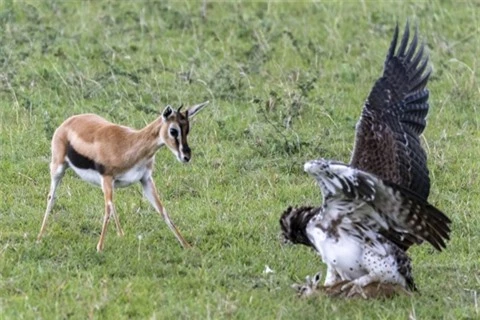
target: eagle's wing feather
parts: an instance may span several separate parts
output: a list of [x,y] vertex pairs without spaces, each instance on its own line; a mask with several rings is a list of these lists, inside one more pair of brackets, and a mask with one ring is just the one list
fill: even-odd
[[451,221],[446,215],[413,192],[403,187],[389,182],[379,181],[379,185],[377,195],[375,200],[372,204],[378,211],[382,212],[389,208],[394,207],[393,212],[385,212],[386,216],[390,219],[389,225],[391,225],[393,230],[400,230],[405,229],[406,224],[409,228],[409,234],[413,231],[418,236],[418,240],[425,240],[432,244],[436,249],[441,250],[446,247],[445,241],[449,240],[450,226]]
[[[324,214],[326,220],[336,221],[347,216],[351,228],[361,226],[361,228],[381,234],[394,243],[401,242],[405,237],[409,242],[418,244],[427,240],[436,249],[441,250],[446,247],[445,241],[449,240],[450,226],[451,221],[446,215],[415,193],[399,185],[382,180],[374,175],[343,164],[335,163],[319,159],[308,162],[305,166],[306,170],[316,178],[322,191],[325,195],[324,200]],[[350,203],[350,210],[340,210],[339,208],[348,208]]]
[[407,22],[403,37],[395,54],[398,38],[398,24],[384,64],[384,71],[382,77],[377,80],[369,95],[356,128],[355,145],[350,164],[354,167],[374,174],[382,179],[415,191],[426,201],[429,194],[430,186],[429,173],[426,160],[426,155],[421,145],[419,137],[425,129],[428,110],[428,92],[425,88],[431,71],[428,67],[428,56],[424,52],[424,43],[418,44],[417,29],[409,46],[410,27]]

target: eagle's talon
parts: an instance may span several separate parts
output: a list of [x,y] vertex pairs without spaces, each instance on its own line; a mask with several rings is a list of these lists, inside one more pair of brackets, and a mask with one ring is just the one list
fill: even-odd
[[348,290],[346,297],[349,298],[355,297],[355,295],[361,295],[363,299],[368,299],[368,298],[364,291],[362,286],[356,283],[354,282],[356,281],[352,281],[342,286],[341,291],[344,292]]
[[341,290],[342,292],[347,290],[347,289],[352,287],[354,285],[353,281],[351,281],[347,283],[343,285],[342,284]]

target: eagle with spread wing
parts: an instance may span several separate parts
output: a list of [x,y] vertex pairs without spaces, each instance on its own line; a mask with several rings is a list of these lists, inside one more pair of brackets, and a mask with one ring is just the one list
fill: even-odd
[[430,182],[426,156],[420,142],[420,136],[425,129],[429,94],[426,87],[431,71],[428,65],[428,56],[424,51],[424,43],[419,44],[417,30],[409,44],[410,28],[408,22],[397,50],[399,30],[397,25],[384,65],[383,76],[377,80],[366,101],[356,128],[355,145],[350,164],[321,159],[309,161],[304,166],[305,171],[316,179],[323,195],[323,205],[319,207],[308,207],[288,208],[281,217],[280,224],[285,241],[306,245],[314,248],[327,266],[324,288],[332,287],[341,282],[345,282],[341,291],[348,291],[347,296],[364,295],[362,289],[374,283],[396,285],[409,291],[416,290],[407,249],[412,245],[427,241],[436,249],[441,251],[449,238],[451,221],[445,214],[427,202],[430,189]]

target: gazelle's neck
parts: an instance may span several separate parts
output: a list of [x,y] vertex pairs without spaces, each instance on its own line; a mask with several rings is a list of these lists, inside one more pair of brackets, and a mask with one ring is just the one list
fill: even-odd
[[160,137],[160,130],[164,123],[161,117],[160,117],[155,120],[142,129],[136,131],[132,134],[132,138],[130,142],[131,146],[132,146],[131,150],[136,154],[131,155],[138,159],[145,158],[149,158],[153,157],[156,152],[163,144]]

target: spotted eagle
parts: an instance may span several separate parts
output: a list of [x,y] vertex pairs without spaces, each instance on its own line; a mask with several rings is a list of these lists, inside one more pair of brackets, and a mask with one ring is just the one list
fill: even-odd
[[356,130],[354,150],[349,164],[321,159],[306,162],[304,170],[316,179],[323,195],[323,205],[319,207],[290,207],[282,215],[280,221],[283,236],[286,241],[314,247],[328,267],[323,287],[331,287],[340,282],[348,281],[341,290],[350,289],[349,296],[361,292],[364,287],[376,282],[399,285],[409,291],[416,290],[410,259],[406,251],[412,245],[428,241],[436,250],[442,250],[449,239],[451,221],[445,214],[427,202],[430,190],[430,183],[426,154],[421,145],[420,136],[425,129],[429,94],[426,86],[431,73],[424,44],[419,42],[416,28],[410,43],[410,28],[407,22],[403,36],[397,49],[399,29],[397,24],[384,65],[383,75],[375,83],[364,105]]

